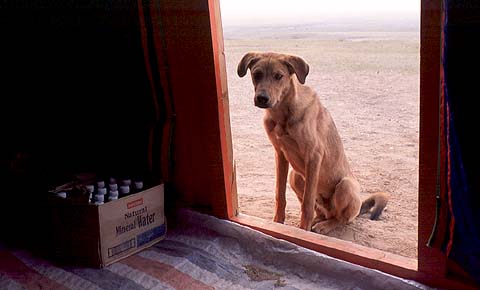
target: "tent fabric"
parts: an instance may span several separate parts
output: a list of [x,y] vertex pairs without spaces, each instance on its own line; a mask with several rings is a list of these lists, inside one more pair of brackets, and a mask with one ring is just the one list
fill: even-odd
[[474,278],[480,284],[480,171],[478,167],[479,158],[478,150],[480,143],[475,134],[471,134],[471,126],[477,123],[475,101],[478,90],[478,75],[468,72],[477,71],[480,64],[478,54],[480,47],[478,43],[478,36],[480,36],[480,3],[475,0],[448,0],[444,1],[443,34],[442,81],[442,95],[444,99],[444,117],[447,157],[446,163],[447,173],[447,197],[449,230],[445,244],[444,249],[449,258],[456,262]]
[[168,233],[164,240],[151,247],[102,269],[96,269],[58,265],[52,262],[39,258],[24,250],[13,250],[0,246],[0,289],[161,289],[317,289],[397,289],[408,290],[429,288],[416,282],[402,279],[377,271],[335,259],[269,236],[238,224],[188,210],[181,210],[177,218],[179,222]]

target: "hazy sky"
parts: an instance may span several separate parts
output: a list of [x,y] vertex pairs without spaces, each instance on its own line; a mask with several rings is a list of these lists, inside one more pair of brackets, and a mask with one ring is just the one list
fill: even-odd
[[321,22],[326,20],[351,19],[367,18],[372,19],[388,20],[419,19],[420,11],[420,0],[220,0],[222,18],[224,25],[233,25],[246,24],[254,22],[257,24],[269,24],[290,23]]

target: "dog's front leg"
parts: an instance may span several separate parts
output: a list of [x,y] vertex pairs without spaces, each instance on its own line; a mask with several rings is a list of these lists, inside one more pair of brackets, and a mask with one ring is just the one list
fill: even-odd
[[310,231],[313,223],[317,190],[317,186],[319,177],[319,171],[321,160],[321,154],[317,153],[313,153],[308,155],[306,159],[305,181],[305,185],[304,194],[301,206],[301,213],[300,228],[305,230]]
[[284,223],[285,218],[286,196],[286,186],[288,171],[289,164],[281,150],[276,150],[276,181],[275,204],[275,211],[274,222]]

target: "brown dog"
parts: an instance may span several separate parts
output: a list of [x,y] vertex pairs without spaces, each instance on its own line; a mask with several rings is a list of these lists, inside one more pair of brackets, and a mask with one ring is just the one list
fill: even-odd
[[377,193],[362,202],[359,196],[360,185],[353,175],[344,152],[343,145],[332,118],[326,108],[322,106],[316,93],[310,87],[303,85],[309,72],[309,66],[304,60],[297,56],[274,53],[249,52],[243,57],[238,66],[237,72],[240,77],[244,77],[248,69],[250,69],[255,91],[254,102],[256,106],[265,109],[264,126],[268,136],[276,151],[276,200],[274,222],[284,223],[286,200],[285,194],[289,163],[292,168],[289,177],[289,182],[301,204],[301,213],[300,228],[319,233],[327,233],[339,225],[350,223],[361,213],[371,212],[370,219],[377,219],[385,207],[388,200],[387,193]]

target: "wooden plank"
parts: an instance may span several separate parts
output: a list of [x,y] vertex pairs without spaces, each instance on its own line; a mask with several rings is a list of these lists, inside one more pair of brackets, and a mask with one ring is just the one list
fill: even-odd
[[220,137],[222,152],[222,156],[225,179],[227,214],[228,218],[234,216],[238,213],[238,200],[236,188],[236,182],[234,166],[232,138],[230,123],[229,104],[227,80],[225,55],[224,51],[223,32],[220,11],[220,5],[218,0],[208,0],[209,11],[214,61],[219,117]]
[[[430,247],[426,246],[432,230],[435,219],[435,211],[436,205],[435,192],[437,173],[438,145],[439,137],[439,115],[441,40],[441,1],[431,0],[422,0],[421,21],[420,77],[420,128],[419,161],[419,194],[418,237],[418,267],[419,271],[440,277],[445,277],[446,271],[446,260],[444,255],[439,249],[442,242],[446,227],[446,221],[445,214],[446,204],[442,204],[442,211],[438,225],[435,243]],[[445,174],[441,174],[442,195],[444,194]],[[444,172],[445,168],[442,161],[440,169]],[[441,160],[445,160],[444,153]]]
[[472,290],[477,289],[467,281],[450,277],[447,278],[423,272],[419,272],[417,268],[417,260],[363,246],[350,242],[302,230],[294,227],[276,223],[247,215],[239,214],[238,216],[230,218],[230,220],[259,231],[279,239],[285,240],[306,248],[349,262],[369,268],[375,269],[392,275],[407,279],[414,280],[424,284],[443,289],[456,289]]
[[205,0],[196,0],[192,1],[182,0],[163,0],[154,2],[154,10],[160,15],[156,19],[161,26],[162,38],[162,45],[164,49],[164,63],[169,66],[164,68],[168,82],[169,92],[172,98],[174,111],[173,154],[174,165],[172,179],[173,190],[177,195],[175,200],[182,204],[219,217],[228,217],[227,205],[226,179],[230,178],[224,167],[225,147],[221,138],[225,138],[225,132],[221,132],[220,126],[219,89],[221,94],[221,89],[217,84],[217,73],[219,65],[215,64],[210,16],[209,2]]
[[255,229],[280,239],[286,240],[309,249],[323,253],[330,256],[360,265],[393,274],[402,274],[405,276],[414,277],[417,269],[417,263],[416,259],[412,259],[356,244],[352,242],[342,240],[335,238],[306,231],[295,227],[277,223],[259,218],[250,216],[244,214],[240,214],[236,217],[231,218],[231,220]]

